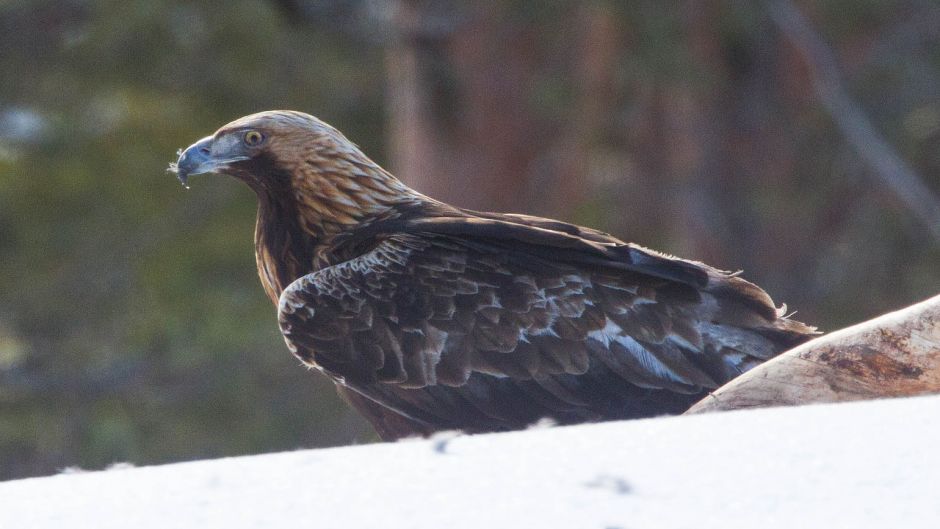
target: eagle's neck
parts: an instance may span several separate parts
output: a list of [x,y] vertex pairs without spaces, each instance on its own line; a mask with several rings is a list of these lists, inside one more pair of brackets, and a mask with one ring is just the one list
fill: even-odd
[[272,137],[269,141],[270,154],[257,157],[236,167],[234,174],[251,186],[260,199],[255,240],[258,271],[266,293],[277,304],[280,294],[294,280],[340,258],[332,249],[333,244],[343,239],[342,235],[353,232],[378,220],[396,216],[395,212],[416,205],[438,203],[410,188],[382,168],[336,131],[323,131],[316,137]]
[[259,194],[259,204],[255,232],[255,251],[257,268],[262,285],[269,298],[277,305],[281,292],[294,280],[310,272],[310,265],[317,242],[316,238],[302,228],[298,219],[296,208],[290,201],[277,200],[272,197]]
[[353,232],[378,220],[397,216],[397,212],[415,205],[437,202],[414,191],[363,156],[363,160],[345,160],[341,163],[318,164],[308,159],[304,167],[272,172],[279,175],[252,186],[260,199],[255,234],[256,260],[261,283],[270,299],[277,305],[281,292],[294,280],[338,259],[332,246],[343,239],[340,235]]

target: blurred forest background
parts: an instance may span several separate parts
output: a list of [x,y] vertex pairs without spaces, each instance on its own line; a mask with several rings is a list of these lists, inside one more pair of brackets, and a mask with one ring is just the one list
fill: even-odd
[[101,468],[120,460],[140,464],[374,441],[370,428],[339,401],[327,380],[300,367],[278,336],[275,313],[256,279],[252,240],[255,198],[248,188],[224,177],[197,177],[187,192],[165,170],[178,150],[234,118],[263,109],[290,108],[313,113],[341,129],[368,153],[419,190],[463,206],[552,216],[597,227],[638,243],[728,269],[738,269],[822,330],[832,330],[929,297],[940,290],[940,225],[935,197],[940,189],[940,5],[933,1],[813,0],[762,3],[714,0],[658,2],[498,0],[494,2],[338,0],[304,1],[4,0],[0,10],[0,479],[52,473],[70,466]]

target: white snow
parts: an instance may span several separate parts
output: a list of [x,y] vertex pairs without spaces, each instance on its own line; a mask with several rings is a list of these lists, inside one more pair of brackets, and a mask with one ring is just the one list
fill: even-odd
[[0,528],[246,528],[299,527],[348,529],[401,528],[455,529],[472,528],[798,528],[940,527],[940,396],[857,403],[760,410],[534,430],[513,433],[316,450],[56,476],[0,483]]

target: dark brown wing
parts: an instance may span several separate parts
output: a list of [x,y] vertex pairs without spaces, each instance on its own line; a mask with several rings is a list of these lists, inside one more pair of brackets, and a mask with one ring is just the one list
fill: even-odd
[[516,222],[515,218],[452,217],[419,219],[395,224],[393,233],[373,233],[377,246],[358,257],[302,277],[289,286],[280,298],[280,325],[291,351],[358,393],[420,423],[441,428],[487,430],[516,428],[546,415],[564,421],[651,415],[681,409],[693,395],[717,386],[804,338],[811,329],[779,317],[766,294],[750,283],[696,263],[665,257],[611,238],[591,240],[580,235]]

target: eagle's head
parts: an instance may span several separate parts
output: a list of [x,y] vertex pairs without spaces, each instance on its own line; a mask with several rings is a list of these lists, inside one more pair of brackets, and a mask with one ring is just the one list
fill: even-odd
[[366,156],[360,149],[336,129],[311,115],[294,111],[267,111],[240,118],[218,129],[213,135],[203,138],[179,153],[178,161],[171,164],[170,169],[185,186],[190,176],[205,173],[227,174],[245,182],[256,192],[263,203],[290,201],[307,223],[323,222],[329,225],[353,224],[365,215],[372,214],[400,201],[414,199],[417,194]]

